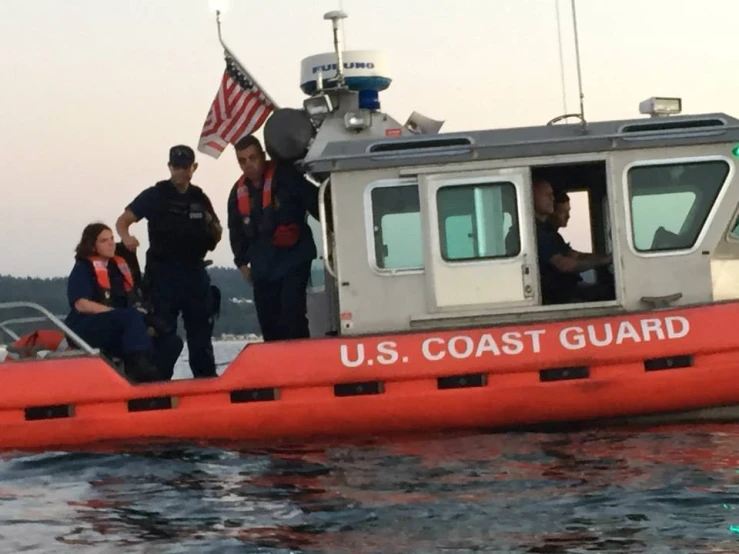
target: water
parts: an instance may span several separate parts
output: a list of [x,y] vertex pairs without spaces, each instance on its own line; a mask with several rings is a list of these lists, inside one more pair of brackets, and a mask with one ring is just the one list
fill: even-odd
[[[246,344],[246,341],[214,341],[214,352],[216,360],[217,370],[219,375],[223,373],[227,366],[238,354]],[[173,379],[188,379],[193,377],[192,373],[187,362],[188,358],[187,344],[185,343],[183,351],[174,369]]]
[[[590,431],[566,434],[447,434],[365,439],[339,444],[277,444],[177,445],[84,453],[0,454],[0,552],[89,552],[174,553],[178,552],[331,553],[458,553],[487,552],[562,553],[605,552],[695,553],[739,551],[739,425],[701,426],[639,430]],[[223,362],[240,350],[241,344],[218,344],[218,362]],[[177,370],[180,377],[190,376],[185,364]]]

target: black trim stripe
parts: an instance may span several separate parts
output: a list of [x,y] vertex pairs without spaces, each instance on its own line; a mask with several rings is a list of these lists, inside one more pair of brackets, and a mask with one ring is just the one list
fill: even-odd
[[384,394],[384,383],[380,381],[368,381],[366,382],[362,382],[338,384],[334,385],[334,392],[335,396],[340,397],[354,396],[375,395]]
[[70,404],[62,404],[60,405],[52,405],[32,407],[25,408],[24,412],[25,420],[30,421],[70,418],[74,416],[74,406]]
[[645,371],[656,371],[674,369],[684,368],[693,366],[693,355],[678,355],[669,357],[655,358],[644,360],[644,367]]
[[164,410],[174,409],[175,405],[175,398],[168,396],[163,396],[161,397],[153,397],[132,399],[128,401],[128,412],[134,412]]
[[474,374],[469,374],[441,377],[437,378],[437,388],[440,390],[444,390],[464,388],[483,387],[487,386],[487,374],[481,373]]
[[241,389],[230,391],[230,399],[231,403],[246,403],[251,402],[274,401],[279,399],[279,389],[275,388],[256,388],[252,389]]
[[550,382],[566,380],[586,379],[590,377],[589,368],[585,366],[576,366],[574,367],[550,368],[539,371],[539,378],[540,382]]

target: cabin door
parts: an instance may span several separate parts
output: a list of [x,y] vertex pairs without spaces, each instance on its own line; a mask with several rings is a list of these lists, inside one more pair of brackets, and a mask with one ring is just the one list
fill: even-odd
[[531,179],[528,168],[507,168],[451,173],[439,173],[420,176],[420,184],[425,244],[425,271],[428,308],[430,312],[485,309],[538,304],[539,291]]
[[657,306],[672,306],[710,301],[713,288],[711,269],[711,254],[719,235],[725,233],[736,204],[735,190],[730,188],[734,172],[734,162],[724,154],[725,145],[699,149],[693,147],[623,152],[613,153],[611,175],[622,176],[621,188],[624,198],[625,216],[614,220],[619,226],[619,243],[623,265],[622,289],[631,307],[650,308]]

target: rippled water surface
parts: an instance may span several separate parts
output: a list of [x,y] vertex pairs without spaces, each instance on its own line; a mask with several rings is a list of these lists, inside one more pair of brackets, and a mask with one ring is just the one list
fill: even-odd
[[362,439],[351,443],[164,445],[82,453],[53,452],[41,454],[8,453],[0,455],[0,552],[239,552],[272,553],[305,552],[451,553],[486,552],[566,553],[585,552],[739,552],[739,452],[739,425],[592,431],[564,434],[454,434]]

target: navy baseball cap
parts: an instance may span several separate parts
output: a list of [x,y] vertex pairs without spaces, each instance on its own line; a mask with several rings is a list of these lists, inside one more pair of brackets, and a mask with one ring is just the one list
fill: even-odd
[[194,163],[195,159],[194,151],[189,146],[183,145],[176,145],[171,148],[169,154],[169,162],[172,166],[179,167],[189,167]]

